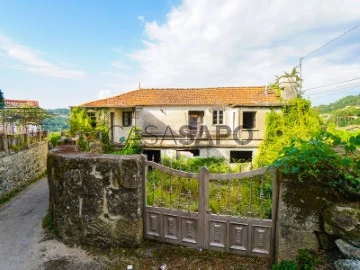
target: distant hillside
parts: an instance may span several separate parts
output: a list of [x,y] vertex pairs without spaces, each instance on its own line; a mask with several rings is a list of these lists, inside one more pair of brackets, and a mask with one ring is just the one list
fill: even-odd
[[47,111],[55,115],[54,116],[54,117],[50,119],[45,119],[42,123],[42,127],[50,132],[62,131],[63,130],[69,129],[69,116],[70,110],[66,108],[60,108],[58,109],[48,109]]
[[343,127],[345,128],[350,127],[354,127],[360,125],[360,94],[356,96],[348,96],[328,105],[319,105],[318,109],[324,121],[329,124],[334,124],[338,127]]
[[321,115],[322,114],[329,113],[333,113],[338,110],[341,109],[345,108],[347,106],[359,106],[360,108],[360,94],[356,96],[348,96],[341,99],[335,102],[328,105],[321,105],[317,107]]

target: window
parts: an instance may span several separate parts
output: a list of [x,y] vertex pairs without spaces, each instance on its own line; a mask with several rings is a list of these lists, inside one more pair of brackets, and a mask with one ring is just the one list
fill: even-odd
[[198,149],[191,149],[187,150],[176,150],[176,154],[177,158],[182,157],[180,156],[189,157],[187,158],[193,157],[200,156],[200,150]]
[[92,128],[96,128],[96,113],[94,112],[88,112],[88,115],[90,119],[90,124]]
[[197,134],[200,129],[200,127],[203,121],[204,112],[202,111],[189,111],[189,128],[191,133],[193,134]]
[[252,162],[252,156],[253,152],[251,151],[230,151],[230,163],[247,162]]
[[122,117],[123,127],[130,127],[132,124],[132,112],[130,111],[125,112],[127,111],[123,112],[122,113]]
[[243,128],[252,129],[256,127],[256,112],[243,112]]
[[152,150],[148,149],[150,150],[143,150],[143,154],[147,156],[147,160],[157,162],[155,163],[160,163],[161,159],[161,154],[160,150]]
[[223,110],[214,110],[213,113],[213,125],[219,124],[223,124]]

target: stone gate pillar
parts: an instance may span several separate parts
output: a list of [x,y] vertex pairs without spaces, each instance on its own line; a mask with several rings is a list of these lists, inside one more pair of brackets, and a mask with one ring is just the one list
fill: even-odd
[[73,152],[59,148],[55,148],[48,154],[48,175],[50,195],[50,212],[52,216],[60,237],[66,244],[76,244],[93,245],[103,247],[109,247],[113,246],[126,247],[138,246],[143,241],[143,198],[144,160],[142,156],[138,155],[123,156],[117,155],[98,155]]
[[337,201],[337,197],[329,187],[319,182],[313,181],[300,181],[297,179],[280,179],[279,203],[276,238],[276,251],[275,258],[277,261],[284,260],[295,260],[297,254],[297,250],[301,248],[316,250],[320,248],[318,239],[315,232],[322,232],[322,211],[328,206]]

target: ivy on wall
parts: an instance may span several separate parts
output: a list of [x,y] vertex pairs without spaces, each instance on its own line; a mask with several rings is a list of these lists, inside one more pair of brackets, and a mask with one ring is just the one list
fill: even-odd
[[290,145],[293,138],[300,138],[304,140],[309,139],[319,133],[323,129],[321,120],[317,111],[311,107],[310,101],[300,98],[296,98],[283,107],[280,112],[272,111],[266,115],[266,129],[263,141],[259,148],[258,153],[255,159],[255,163],[257,167],[267,166],[273,163],[278,156],[280,151],[285,147]]

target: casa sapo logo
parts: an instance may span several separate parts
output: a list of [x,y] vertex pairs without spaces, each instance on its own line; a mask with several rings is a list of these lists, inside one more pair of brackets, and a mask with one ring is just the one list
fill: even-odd
[[[233,129],[226,125],[217,125],[211,132],[207,125],[201,125],[197,128],[194,128],[188,125],[181,126],[179,130],[175,130],[168,125],[164,128],[162,127],[161,129],[154,125],[148,125],[142,130],[134,128],[132,129],[133,134],[131,139],[138,140],[143,144],[148,145],[161,145],[166,142],[168,144],[172,142],[176,145],[190,146],[191,145],[197,145],[206,140],[208,146],[219,146],[224,138],[233,140],[237,145],[248,145],[253,139],[253,130],[241,125],[237,126]],[[110,130],[113,134],[117,134],[117,130],[124,128],[119,125],[115,125],[110,128]],[[119,141],[122,142],[126,140],[123,136],[120,136]],[[245,134],[243,138],[242,134]]]

